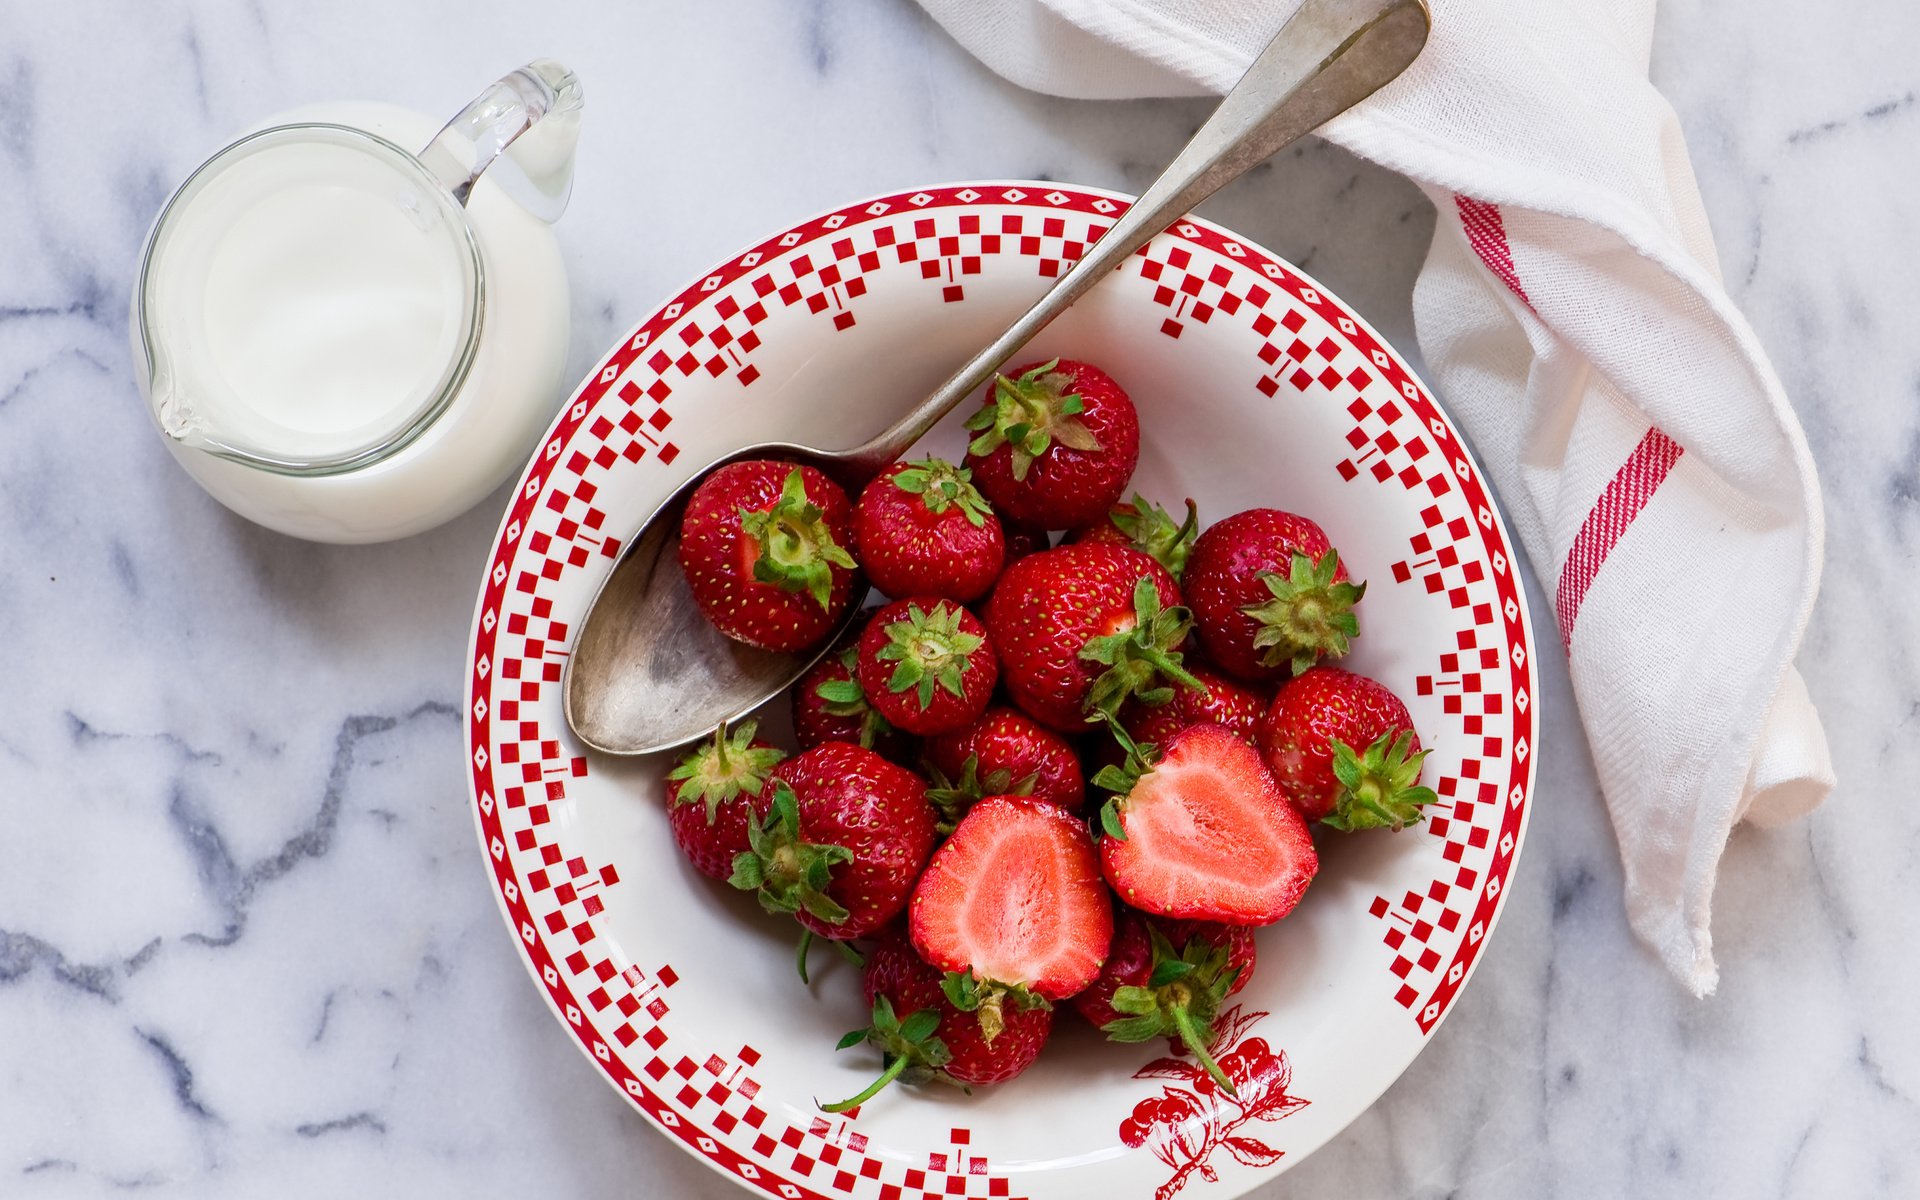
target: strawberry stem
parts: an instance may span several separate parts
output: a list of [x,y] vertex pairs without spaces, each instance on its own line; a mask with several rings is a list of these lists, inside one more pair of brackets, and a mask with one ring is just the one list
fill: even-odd
[[852,860],[852,852],[841,845],[807,843],[800,838],[797,798],[785,780],[774,781],[773,802],[763,820],[748,824],[749,849],[735,856],[729,883],[735,888],[756,892],[762,907],[772,914],[805,912],[823,922],[836,925],[848,919],[848,911],[826,894],[833,880],[833,868]]
[[1238,1096],[1234,1085],[1210,1054],[1198,1026],[1184,1004],[1170,1005],[1170,1015],[1183,1043],[1218,1085],[1230,1095]]
[[1186,518],[1177,525],[1166,510],[1135,493],[1131,501],[1111,511],[1109,522],[1129,539],[1130,545],[1157,560],[1177,582],[1181,579],[1198,531],[1197,507],[1192,499],[1185,500]]
[[751,719],[730,730],[723,722],[712,739],[686,755],[669,775],[667,779],[682,782],[674,803],[686,804],[704,802],[709,826],[715,822],[720,805],[744,793],[758,797],[773,767],[787,756],[775,747],[752,745],[758,724]]
[[923,505],[930,514],[938,515],[956,506],[968,522],[975,527],[983,526],[991,511],[983,496],[971,482],[971,472],[935,456],[912,463],[893,476],[892,482],[900,491],[920,497]]
[[803,985],[810,985],[810,981],[808,969],[808,958],[814,935],[811,930],[803,928],[796,950],[796,963],[797,971]]
[[1236,1095],[1234,1085],[1210,1054],[1211,1021],[1239,974],[1226,947],[1194,934],[1177,950],[1158,926],[1148,922],[1147,931],[1152,951],[1151,970],[1144,986],[1130,985],[1117,988],[1109,1002],[1117,1017],[1100,1026],[1111,1040],[1127,1043],[1144,1042],[1160,1036],[1177,1037],[1228,1095]]
[[945,1042],[936,1036],[940,1021],[938,1009],[920,1009],[901,1019],[896,1013],[889,998],[883,993],[874,998],[870,1027],[850,1032],[840,1040],[839,1049],[845,1049],[865,1041],[880,1047],[886,1067],[881,1076],[855,1096],[833,1104],[819,1105],[824,1112],[839,1113],[857,1107],[905,1073],[910,1083],[946,1079],[942,1069],[952,1056]]
[[857,678],[857,646],[849,645],[840,653],[839,660],[847,674],[845,679],[828,679],[815,686],[815,694],[822,700],[821,710],[832,716],[859,719],[860,725],[857,741],[862,748],[874,749],[876,741],[892,733],[893,727],[867,700],[864,691]]
[[824,1112],[838,1114],[859,1106],[877,1094],[901,1075],[910,1064],[910,1056],[902,1054],[894,1056],[882,1074],[859,1093],[845,1100],[819,1106]]
[[1038,771],[1031,772],[1019,780],[1014,780],[1009,769],[999,768],[980,775],[978,754],[968,754],[957,779],[948,776],[928,759],[922,764],[931,786],[926,791],[927,798],[939,812],[937,831],[943,836],[949,834],[975,803],[991,795],[1031,795],[1039,779]]

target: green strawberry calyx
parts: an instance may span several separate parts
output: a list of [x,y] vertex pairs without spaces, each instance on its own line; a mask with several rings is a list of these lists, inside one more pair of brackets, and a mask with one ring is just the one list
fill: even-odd
[[1332,828],[1349,831],[1383,828],[1396,831],[1422,820],[1424,806],[1438,800],[1435,791],[1418,783],[1428,750],[1411,751],[1415,734],[1408,728],[1383,734],[1360,754],[1337,738],[1331,740],[1334,775],[1343,787],[1332,811],[1321,820]]
[[921,711],[933,705],[936,687],[962,699],[965,695],[964,674],[973,668],[973,656],[985,643],[984,637],[964,631],[961,627],[965,609],[944,601],[924,610],[918,603],[909,603],[907,614],[884,627],[888,642],[876,654],[881,661],[897,664],[887,686],[894,693],[913,691]]
[[1089,781],[1093,786],[1113,793],[1101,806],[1098,813],[1099,834],[1124,842],[1127,838],[1122,819],[1131,792],[1140,779],[1151,772],[1161,754],[1154,743],[1136,743],[1117,720],[1109,718],[1107,723],[1110,732],[1126,754],[1122,763],[1103,766]]
[[1111,1040],[1126,1043],[1145,1042],[1161,1036],[1179,1039],[1227,1094],[1235,1095],[1235,1087],[1208,1051],[1213,1039],[1212,1021],[1238,977],[1240,968],[1232,965],[1228,948],[1199,936],[1193,936],[1177,951],[1157,925],[1147,924],[1152,956],[1149,977],[1145,986],[1121,986],[1109,1002],[1119,1016],[1100,1027]]
[[1136,493],[1128,503],[1115,507],[1109,514],[1109,522],[1129,539],[1132,546],[1154,558],[1178,581],[1183,577],[1185,567],[1198,532],[1197,509],[1192,499],[1186,499],[1186,518],[1177,524],[1167,511]]
[[1003,374],[995,376],[993,400],[969,418],[964,427],[978,434],[967,447],[972,455],[984,457],[1003,445],[1011,446],[1013,478],[1023,481],[1034,462],[1055,443],[1080,451],[1098,451],[1103,447],[1081,417],[1085,407],[1082,397],[1072,391],[1073,377],[1057,370],[1058,358],[1039,365],[1013,379]]
[[856,740],[862,748],[873,749],[877,740],[892,733],[894,728],[867,700],[864,690],[857,678],[857,647],[850,644],[840,653],[839,661],[847,673],[845,678],[825,680],[815,686],[815,694],[822,700],[821,710],[830,715],[845,718],[858,718],[861,724]]
[[887,995],[875,996],[869,1027],[850,1031],[840,1039],[837,1049],[846,1049],[864,1042],[873,1044],[881,1050],[885,1069],[878,1078],[859,1093],[845,1100],[818,1106],[826,1113],[841,1113],[858,1107],[897,1079],[912,1083],[950,1081],[941,1069],[952,1058],[949,1049],[937,1035],[941,1018],[937,1009],[920,1009],[900,1019]]
[[767,510],[739,509],[741,531],[758,545],[752,573],[757,581],[772,584],[790,592],[806,591],[824,609],[829,609],[834,566],[851,571],[857,566],[848,551],[837,543],[823,517],[823,510],[807,498],[802,470],[796,466],[786,478],[780,498]]
[[826,894],[833,877],[833,868],[852,860],[852,851],[840,845],[807,843],[800,838],[797,797],[785,780],[774,780],[771,806],[762,820],[749,822],[749,848],[735,856],[729,883],[737,889],[755,891],[763,908],[772,914],[805,912],[830,925],[847,921],[848,911]]
[[972,472],[935,456],[910,464],[892,477],[893,484],[902,491],[919,497],[928,512],[937,515],[956,508],[972,526],[981,527],[992,513],[984,497],[971,482]]
[[1143,575],[1137,582],[1133,593],[1134,623],[1129,629],[1087,640],[1078,657],[1108,667],[1092,684],[1083,703],[1089,721],[1114,720],[1125,701],[1133,697],[1152,707],[1169,702],[1174,695],[1170,681],[1204,691],[1204,685],[1182,666],[1182,654],[1173,648],[1182,642],[1193,624],[1189,611],[1181,605],[1163,608],[1152,578]]
[[1293,674],[1302,674],[1323,657],[1340,657],[1347,653],[1351,639],[1359,634],[1353,607],[1364,595],[1366,584],[1334,580],[1339,567],[1338,551],[1329,548],[1317,561],[1299,550],[1293,553],[1288,574],[1265,570],[1257,576],[1271,594],[1268,600],[1241,609],[1260,624],[1253,646],[1263,652],[1260,662],[1269,668],[1290,662]]
[[951,833],[958,822],[979,800],[996,795],[1031,795],[1038,782],[1038,772],[1032,772],[1015,781],[1009,768],[999,768],[980,774],[978,754],[969,754],[956,778],[948,776],[930,761],[922,763],[932,785],[927,789],[926,796],[939,812],[938,832],[943,835]]
[[675,804],[705,803],[708,826],[715,823],[720,806],[744,794],[759,796],[774,766],[787,756],[777,747],[752,745],[758,723],[749,719],[730,731],[723,721],[712,740],[687,754],[667,777],[669,781],[679,781],[681,785],[674,799]]
[[957,1010],[976,1014],[984,1041],[990,1046],[1004,1029],[1006,1007],[1010,1004],[1020,1011],[1052,1007],[1049,1002],[1023,985],[1008,985],[981,979],[970,971],[949,971],[942,977],[941,986],[946,999]]

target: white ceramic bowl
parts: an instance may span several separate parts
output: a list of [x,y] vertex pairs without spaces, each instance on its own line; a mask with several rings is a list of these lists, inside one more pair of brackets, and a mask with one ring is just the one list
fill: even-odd
[[[1117,1046],[1066,1017],[1039,1065],[1011,1084],[978,1091],[890,1089],[851,1118],[822,1115],[814,1101],[854,1093],[879,1067],[870,1048],[834,1052],[839,1034],[865,1022],[854,970],[822,954],[811,995],[793,975],[792,928],[685,866],[670,841],[662,803],[662,763],[588,759],[565,727],[558,683],[572,632],[638,518],[701,464],[750,440],[853,444],[876,431],[1012,318],[1109,223],[1126,198],[1081,187],[1005,182],[943,186],[859,202],[778,233],[698,280],[626,335],[569,403],[529,464],[490,558],[472,631],[467,722],[475,819],[497,899],[538,985],[595,1070],[671,1139],[745,1185],[787,1197],[1233,1197],[1298,1161],[1360,1114],[1411,1062],[1456,998],[1491,931],[1525,831],[1536,725],[1528,617],[1505,531],[1458,433],[1393,351],[1334,297],[1275,256],[1201,220],[1169,230],[1052,326],[1030,351],[1096,361],[1131,391],[1144,427],[1137,488],[1169,506],[1192,495],[1206,521],[1252,505],[1290,508],[1320,521],[1368,589],[1351,664],[1405,697],[1431,755],[1425,775],[1442,797],[1426,823],[1405,833],[1322,837],[1322,870],[1295,914],[1259,935],[1260,966],[1222,1027],[1218,1056],[1240,1079],[1238,1101],[1217,1094],[1161,1045]],[[956,413],[926,443],[955,458],[964,444]],[[784,730],[783,702],[766,719]]]

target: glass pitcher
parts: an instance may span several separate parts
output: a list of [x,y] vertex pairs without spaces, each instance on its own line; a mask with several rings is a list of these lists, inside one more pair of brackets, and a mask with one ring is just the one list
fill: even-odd
[[226,146],[190,175],[162,209],[147,240],[133,296],[130,327],[137,377],[167,447],[207,491],[243,516],[293,535],[327,541],[375,541],[418,533],[469,508],[523,461],[559,400],[569,331],[567,279],[550,226],[568,202],[582,103],[579,80],[559,63],[542,60],[505,75],[444,126],[404,109],[367,102],[323,105],[278,116]]

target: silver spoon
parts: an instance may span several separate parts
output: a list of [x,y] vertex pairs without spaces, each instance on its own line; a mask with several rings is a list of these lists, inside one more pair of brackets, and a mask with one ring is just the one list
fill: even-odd
[[[567,722],[586,745],[610,754],[646,754],[681,746],[750,711],[793,684],[838,637],[809,652],[771,654],[726,639],[699,614],[678,564],[678,521],[688,496],[714,468],[744,458],[770,458],[812,464],[854,492],[893,462],[1087,290],[1211,194],[1303,135],[1364,99],[1405,70],[1426,43],[1431,19],[1425,0],[1306,0],[1163,174],[1051,289],[1007,330],[886,432],[846,451],[828,451],[784,442],[762,443],[722,457],[688,479],[648,516],[590,606],[567,663],[563,687]],[[863,591],[852,598],[846,624],[858,619]]]

